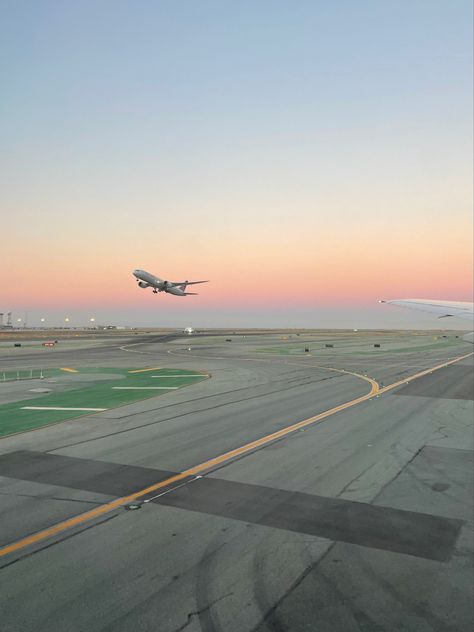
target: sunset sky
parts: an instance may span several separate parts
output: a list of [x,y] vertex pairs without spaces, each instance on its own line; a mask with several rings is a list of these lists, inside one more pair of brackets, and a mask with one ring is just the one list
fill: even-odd
[[[472,12],[470,0],[307,0],[251,0],[83,1],[18,1],[1,3],[0,36],[2,87],[0,126],[1,249],[0,311],[11,310],[34,326],[43,317],[57,325],[68,315],[72,324],[84,324],[92,315],[99,322],[149,326],[373,327],[437,327],[440,323],[429,316],[377,304],[378,298],[427,298],[472,300]],[[156,296],[137,287],[130,271],[139,267],[169,280],[210,279],[195,297]]]

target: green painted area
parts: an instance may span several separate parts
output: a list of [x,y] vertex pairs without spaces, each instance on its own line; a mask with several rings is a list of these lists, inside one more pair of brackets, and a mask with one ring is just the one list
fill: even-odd
[[[133,373],[134,369],[89,367],[84,369],[78,369],[78,373],[67,373],[57,369],[47,369],[48,376],[61,376],[65,378],[60,385],[69,389],[51,393],[25,400],[0,405],[0,437],[76,418],[93,413],[87,411],[23,410],[24,406],[96,408],[109,409],[168,393],[178,388],[197,383],[209,377],[196,371],[177,369],[157,369],[145,372]],[[159,390],[114,390],[115,386],[124,387],[166,387]],[[80,382],[86,375],[90,375],[90,380]],[[100,376],[100,380],[94,381],[94,375]],[[47,383],[42,382],[40,386],[49,387]],[[182,375],[184,377],[165,377]]]
[[304,347],[297,347],[291,344],[282,345],[271,347],[255,348],[255,352],[278,355],[305,355],[305,348],[309,348],[309,353],[336,353],[339,355],[358,353],[362,355],[372,355],[375,353],[401,353],[425,351],[448,348],[465,344],[461,339],[445,338],[440,338],[427,344],[426,339],[414,342],[413,346],[406,346],[406,340],[398,342],[379,340],[380,348],[373,347],[373,343],[358,345],[343,342],[333,343],[335,347],[327,348],[321,343],[309,343]]
[[361,355],[367,355],[374,352],[399,353],[417,353],[421,351],[428,351],[438,349],[444,349],[465,344],[463,340],[457,340],[441,339],[431,344],[423,345],[414,345],[411,347],[399,347],[391,348],[382,344],[381,348],[376,348],[371,351],[367,351],[361,352]]

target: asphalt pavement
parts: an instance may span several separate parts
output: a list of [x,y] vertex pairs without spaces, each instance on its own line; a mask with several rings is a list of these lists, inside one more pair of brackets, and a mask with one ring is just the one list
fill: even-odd
[[[291,631],[468,631],[473,625],[472,417],[473,413],[472,356],[448,365],[452,360],[469,354],[473,347],[451,334],[446,339],[396,332],[318,333],[298,336],[274,334],[196,337],[148,337],[118,340],[47,356],[48,366],[170,367],[208,372],[212,378],[171,393],[0,440],[0,628],[1,632],[58,631],[250,632]],[[46,364],[43,350],[27,351],[31,367]],[[1,356],[4,367],[19,366],[23,360],[9,353]],[[23,396],[18,384],[10,398]],[[413,380],[409,377],[446,364]]]

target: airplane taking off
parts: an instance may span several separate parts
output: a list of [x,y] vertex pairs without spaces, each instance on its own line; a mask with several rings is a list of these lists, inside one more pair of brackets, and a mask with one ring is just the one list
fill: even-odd
[[139,269],[132,271],[138,283],[139,287],[144,288],[153,287],[153,293],[164,292],[178,296],[197,295],[197,293],[190,292],[186,292],[186,287],[189,285],[204,283],[209,281],[197,281],[191,282],[187,281],[181,282],[174,282],[161,279],[150,273]]

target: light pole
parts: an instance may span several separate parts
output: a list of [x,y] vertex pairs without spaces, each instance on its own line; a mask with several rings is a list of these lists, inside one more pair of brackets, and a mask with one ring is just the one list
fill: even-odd
[[93,317],[90,318],[91,328],[94,328],[95,318]]

